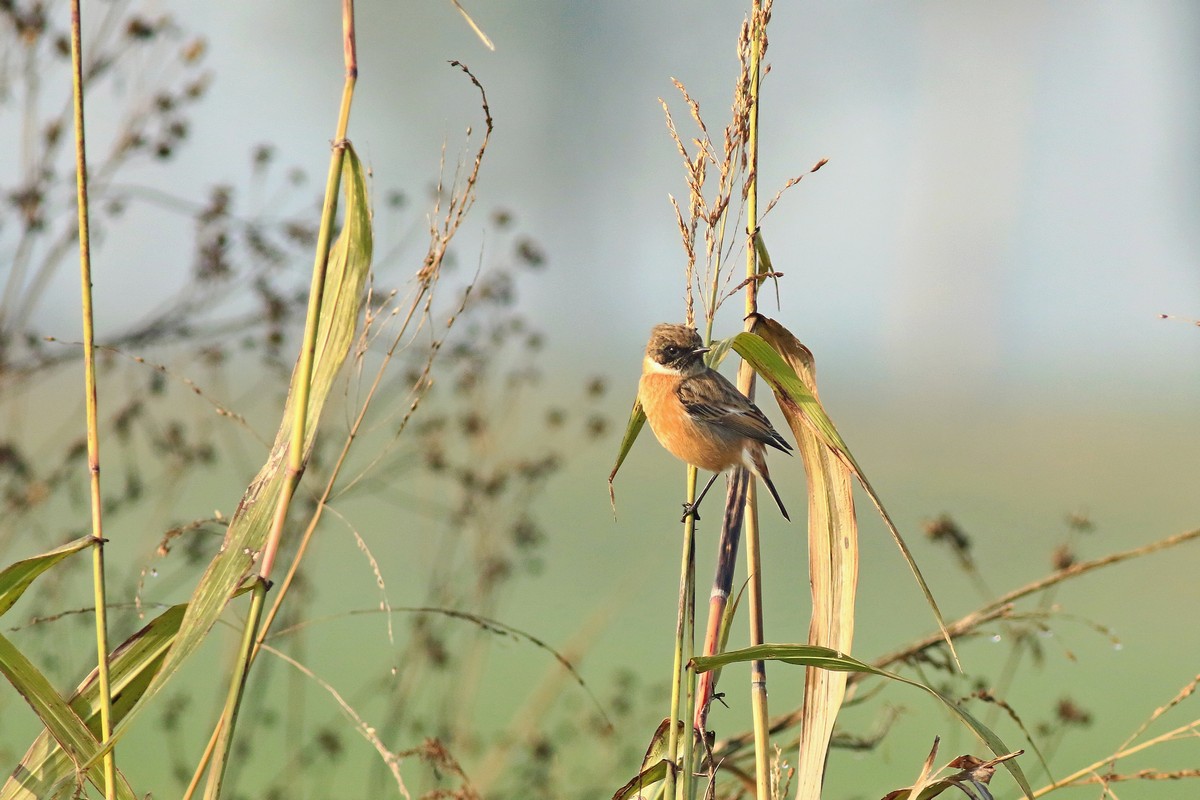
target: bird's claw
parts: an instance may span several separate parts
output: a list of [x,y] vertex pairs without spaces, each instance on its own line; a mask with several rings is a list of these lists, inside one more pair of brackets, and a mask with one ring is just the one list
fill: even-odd
[[682,504],[684,511],[680,521],[681,523],[686,522],[687,518],[692,515],[696,521],[700,521],[700,517],[698,513],[698,503],[691,503],[685,502]]

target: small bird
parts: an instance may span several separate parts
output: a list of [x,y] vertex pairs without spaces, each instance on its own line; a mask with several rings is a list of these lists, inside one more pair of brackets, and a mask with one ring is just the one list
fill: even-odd
[[696,330],[686,325],[661,324],[654,327],[645,352],[642,375],[639,382],[638,398],[656,438],[669,452],[686,463],[715,473],[693,504],[684,503],[684,521],[690,514],[699,519],[697,508],[719,473],[742,464],[764,482],[786,520],[790,518],[770,477],[766,463],[764,444],[789,454],[792,446],[781,437],[764,414],[726,378],[705,364],[703,357],[708,350]]

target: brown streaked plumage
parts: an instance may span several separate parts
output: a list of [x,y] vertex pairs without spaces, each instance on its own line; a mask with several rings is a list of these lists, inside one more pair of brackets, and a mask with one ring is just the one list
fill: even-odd
[[[764,482],[786,520],[790,518],[770,478],[765,459],[765,445],[790,454],[791,445],[780,436],[763,413],[726,378],[705,364],[702,356],[708,351],[695,329],[679,324],[660,324],[653,329],[646,348],[638,396],[651,428],[659,442],[676,457],[696,467],[718,473],[739,465],[745,466]],[[684,518],[693,513],[716,477],[715,473],[691,507],[686,504]]]

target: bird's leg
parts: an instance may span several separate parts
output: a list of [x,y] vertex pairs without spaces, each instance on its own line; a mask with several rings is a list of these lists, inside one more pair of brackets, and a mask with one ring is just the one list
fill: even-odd
[[704,487],[694,502],[690,503],[683,503],[684,513],[680,521],[684,523],[689,516],[693,516],[695,520],[699,521],[698,507],[712,485],[720,473],[713,473],[713,475]]

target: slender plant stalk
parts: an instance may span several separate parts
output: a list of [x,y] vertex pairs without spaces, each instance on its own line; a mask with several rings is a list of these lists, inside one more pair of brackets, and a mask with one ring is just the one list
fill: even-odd
[[216,727],[215,725],[205,750],[202,754],[194,773],[183,795],[181,800],[191,800],[199,788],[200,783],[210,762],[222,729],[220,721]]
[[696,774],[694,752],[696,740],[696,731],[691,726],[691,721],[695,715],[697,676],[692,660],[695,654],[695,555],[694,516],[688,518],[692,525],[692,534],[690,538],[691,560],[688,571],[688,581],[685,612],[686,626],[684,645],[684,683],[686,690],[686,702],[680,725],[683,735],[682,748],[680,760],[683,766],[683,780],[680,786],[680,796],[685,800],[691,800],[695,795],[695,782]]
[[[691,761],[693,748],[691,744],[692,737],[688,735],[682,743],[682,760],[680,756],[680,720],[691,720],[691,710],[681,711],[682,684],[688,682],[688,700],[694,704],[694,690],[695,672],[690,663],[694,649],[694,614],[689,614],[689,609],[694,609],[694,602],[689,602],[689,598],[694,598],[695,534],[695,516],[690,514],[684,521],[678,611],[672,673],[670,711],[666,759],[672,766],[668,771],[664,786],[664,798],[686,798],[690,796],[692,768]],[[691,465],[687,469],[687,502],[694,502],[697,483],[697,469]],[[677,781],[676,765],[683,773],[683,782]]]
[[[692,797],[695,774],[693,760],[695,732],[690,732],[682,746],[681,760],[676,758],[679,753],[679,720],[686,720],[685,728],[695,717],[697,675],[690,661],[694,655],[695,639],[695,517],[690,515],[685,520],[683,549],[671,703],[671,727],[668,734],[668,761],[682,766],[684,780],[676,786],[675,774],[669,772],[664,791],[665,798],[677,797],[683,800]],[[705,316],[704,343],[711,342],[719,288],[721,249],[717,248],[717,261],[713,267]],[[687,473],[687,497],[689,503],[694,501],[697,483],[697,469],[689,465]],[[687,687],[685,716],[680,717],[681,686],[685,682]],[[726,215],[722,215],[719,223],[722,233],[718,240],[722,242]]]
[[260,564],[259,574],[262,581],[268,581],[279,546],[291,498],[302,474],[311,377],[315,355],[318,326],[340,183],[342,175],[350,110],[357,76],[353,6],[353,0],[343,0],[343,16],[346,74],[341,104],[328,175],[309,297],[304,337],[294,388],[296,394],[293,409],[295,414],[285,482]]
[[[357,438],[389,363],[407,331],[416,311],[422,306],[423,294],[414,299],[391,345],[377,371],[366,398],[350,428],[342,449],[332,467],[325,487],[315,506],[315,512],[307,525],[285,577],[278,587],[272,587],[276,594],[259,627],[247,660],[252,664],[261,650],[298,571],[308,547],[321,519],[351,447]],[[212,732],[183,798],[189,800],[194,794],[210,761],[223,726],[218,724]]]
[[260,562],[258,579],[254,586],[238,659],[221,719],[205,794],[206,800],[217,800],[220,794],[238,712],[243,694],[274,561],[280,545],[290,503],[304,470],[304,448],[312,372],[315,359],[316,341],[339,189],[343,168],[349,117],[357,73],[353,0],[343,0],[343,33],[346,75],[328,175],[310,290],[303,343],[292,389],[294,393],[292,435],[285,474],[272,523]]
[[[762,48],[765,21],[760,0],[753,0],[750,25],[750,41],[749,86],[746,152],[749,173],[746,187],[747,275],[745,309],[747,321],[757,312],[758,264],[756,243],[758,220],[757,196],[758,138],[758,117]],[[752,646],[765,643],[762,607],[761,555],[760,529],[757,508],[757,481],[751,481],[747,498],[745,521],[747,556],[750,641]],[[757,660],[751,663],[751,701],[753,728],[755,737],[756,797],[767,800],[771,797],[769,718],[765,661]],[[753,400],[755,380],[754,371],[743,362],[739,375],[739,389]]]
[[1165,742],[1183,738],[1194,738],[1200,728],[1200,719],[1179,727],[1136,745],[1124,747],[1111,755],[1087,766],[1066,777],[1033,791],[1032,798],[1040,798],[1060,788],[1072,785],[1118,760],[1131,756],[1141,751]]
[[[421,290],[413,299],[385,356],[378,368],[373,382],[343,445],[342,450],[331,469],[322,495],[299,543],[287,573],[278,587],[272,604],[259,627],[247,657],[248,664],[252,664],[261,650],[286,597],[337,482],[351,447],[357,438],[371,404],[381,385],[387,366],[399,348],[418,310],[428,313],[429,299],[446,246],[462,222],[464,212],[470,205],[483,155],[491,135],[493,125],[483,88],[466,67],[456,62],[451,62],[466,73],[480,91],[487,125],[487,129],[476,157],[474,167],[467,177],[458,202],[452,202],[445,228],[438,236],[425,265],[420,272]],[[193,797],[216,749],[217,744],[224,728],[222,720],[215,726],[183,798],[189,800]],[[347,74],[355,75],[352,28],[347,28]],[[401,431],[417,408],[423,393],[418,393],[400,426]],[[432,353],[420,381],[427,382],[434,355]],[[448,328],[465,308],[466,296],[448,326]],[[343,112],[348,112],[344,103]]]
[[[248,624],[244,627],[234,678],[229,688],[226,701],[225,711],[220,722],[219,732],[215,739],[213,752],[217,754],[218,758],[211,768],[205,794],[206,800],[216,800],[220,795],[225,769],[228,763],[228,754],[237,715],[249,670],[249,652],[253,644],[255,628]],[[265,589],[260,590],[264,583],[260,579],[251,595],[251,608],[247,618],[256,619],[260,616],[265,596]]]
[[[78,229],[80,261],[88,464],[90,479],[91,518],[93,537],[93,577],[97,655],[97,672],[100,707],[100,741],[103,746],[110,741],[112,730],[111,694],[108,657],[107,607],[100,481],[100,465],[92,287],[91,273],[86,150],[85,141],[80,0],[71,0],[71,46],[73,73],[73,105],[75,140]],[[116,793],[115,753],[110,749],[105,752],[103,763],[106,800],[114,800]]]
[[[721,532],[718,542],[717,556],[709,602],[708,620],[702,652],[706,656],[714,655],[723,649],[728,631],[726,620],[737,557],[740,549],[750,472],[743,467],[737,467],[731,472],[727,490]],[[717,682],[718,671],[712,670],[700,674],[694,725],[699,733],[707,735],[707,719]],[[711,766],[714,762],[706,742],[705,755]]]
[[[749,636],[752,646],[765,643],[762,603],[761,554],[760,530],[757,509],[757,494],[755,484],[751,482],[747,496],[747,512],[745,517],[748,581],[747,591],[748,599]],[[751,698],[752,722],[755,740],[757,797],[770,799],[770,750],[769,719],[765,662],[761,660],[751,661]]]

